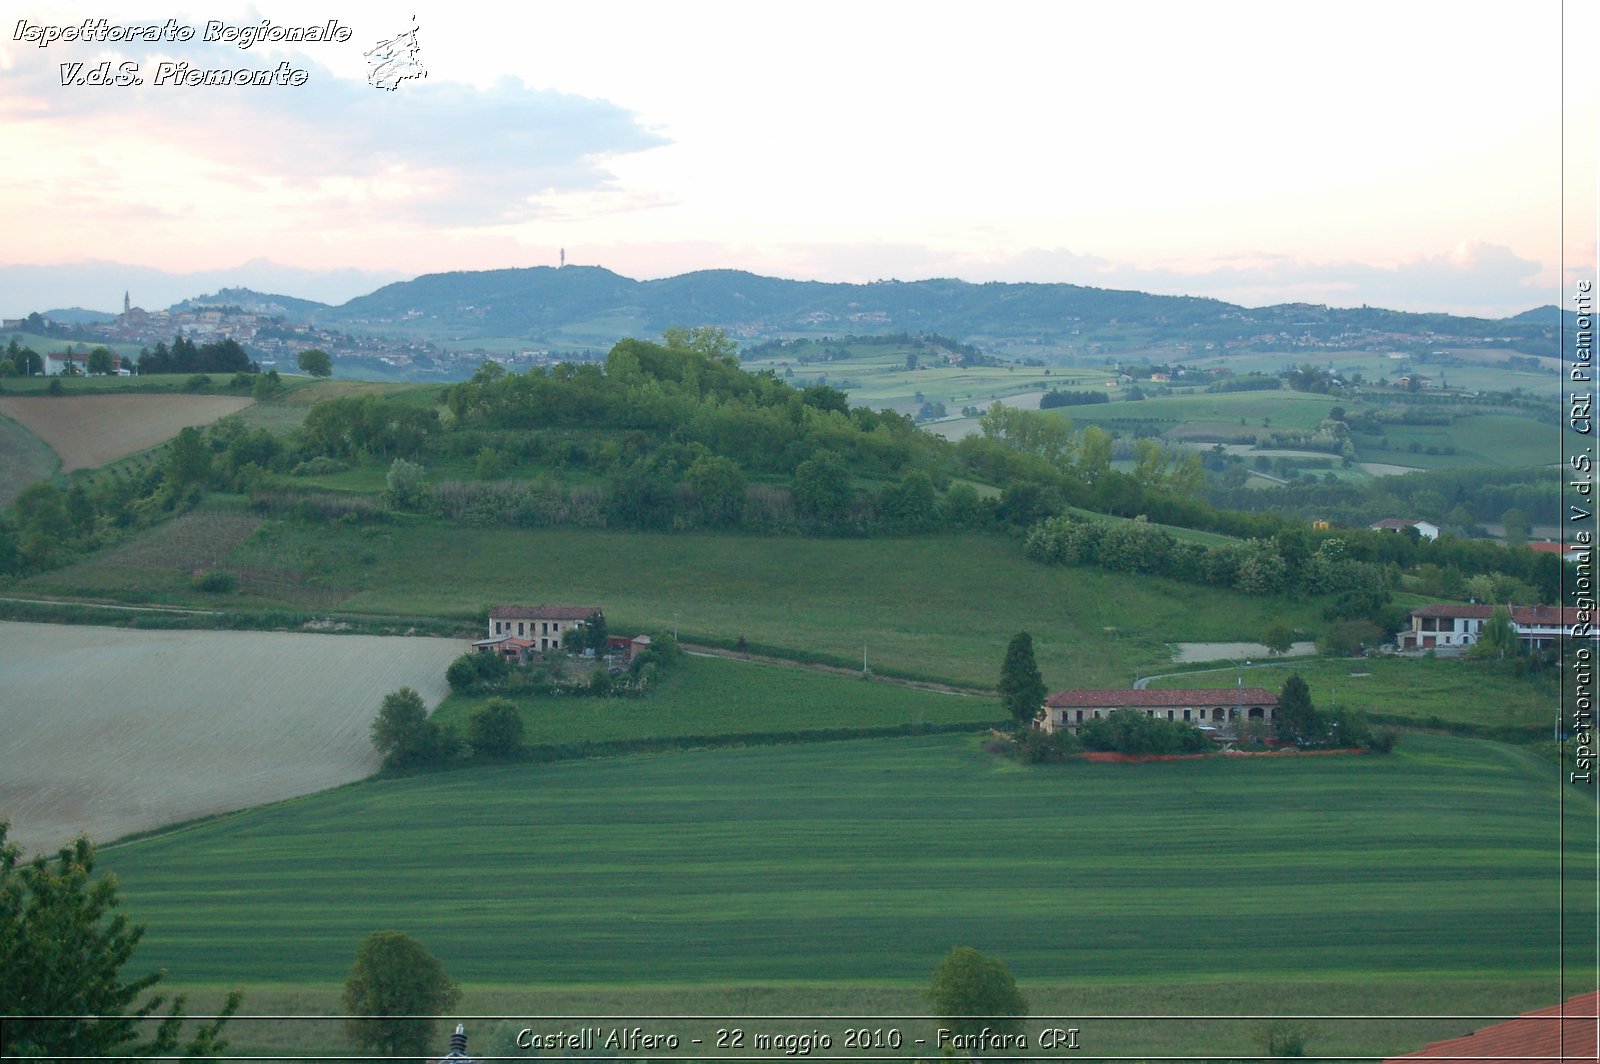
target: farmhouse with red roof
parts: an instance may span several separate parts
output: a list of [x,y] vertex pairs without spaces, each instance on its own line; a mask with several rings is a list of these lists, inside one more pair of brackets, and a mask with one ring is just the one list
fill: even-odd
[[[1411,628],[1397,634],[1397,644],[1401,650],[1466,648],[1478,642],[1484,623],[1491,617],[1494,607],[1487,604],[1437,604],[1411,610]],[[1539,649],[1565,638],[1595,638],[1591,613],[1575,607],[1537,606],[1509,606],[1514,630],[1527,648]]]
[[1142,710],[1148,717],[1222,728],[1238,720],[1261,720],[1270,724],[1275,718],[1278,696],[1265,688],[1236,686],[1220,688],[1146,690],[1138,689],[1080,689],[1060,691],[1046,699],[1038,726],[1048,732],[1063,730],[1076,734],[1084,722],[1109,715],[1114,710],[1124,708]]

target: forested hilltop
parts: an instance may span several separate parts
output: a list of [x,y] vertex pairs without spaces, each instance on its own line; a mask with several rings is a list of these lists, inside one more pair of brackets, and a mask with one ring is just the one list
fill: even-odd
[[185,428],[165,450],[141,462],[25,489],[0,529],[0,569],[15,578],[52,570],[199,504],[213,491],[248,499],[254,511],[280,519],[339,525],[422,520],[482,528],[568,528],[680,532],[717,530],[763,536],[898,537],[955,532],[1013,537],[1036,560],[1148,575],[1255,596],[1318,596],[1329,624],[1360,624],[1357,642],[1378,640],[1405,620],[1394,592],[1528,602],[1556,600],[1563,563],[1554,556],[1446,535],[1433,542],[1361,528],[1316,529],[1284,515],[1220,509],[1204,500],[1212,485],[1199,453],[1148,439],[1133,440],[1132,461],[1113,466],[1113,434],[1093,424],[1081,429],[1056,415],[995,405],[981,417],[981,432],[953,443],[921,431],[908,416],[850,405],[844,392],[822,384],[795,388],[774,374],[743,371],[724,332],[705,328],[669,331],[665,343],[624,340],[599,364],[563,364],[516,374],[488,363],[469,381],[443,388],[397,387],[315,401],[297,428],[267,427],[234,414],[203,430]]

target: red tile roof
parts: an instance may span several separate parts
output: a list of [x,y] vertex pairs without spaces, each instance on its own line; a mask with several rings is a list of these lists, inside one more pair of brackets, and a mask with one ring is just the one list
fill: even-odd
[[589,606],[556,606],[540,605],[534,606],[500,605],[491,607],[488,614],[491,620],[517,619],[552,620],[585,620],[593,614],[602,612],[599,607]]
[[[1510,606],[1512,621],[1520,625],[1569,626],[1579,623],[1581,611],[1574,607],[1559,607],[1544,605],[1531,606]],[[1434,604],[1410,611],[1412,617],[1427,618],[1489,619],[1495,606],[1487,604]]]
[[1574,996],[1563,1004],[1527,1013],[1516,1019],[1481,1029],[1469,1035],[1431,1043],[1424,1049],[1391,1059],[1384,1064],[1425,1060],[1435,1064],[1507,1064],[1534,1061],[1595,1061],[1597,1057],[1597,1012],[1600,1008],[1600,991]]
[[1045,703],[1052,708],[1189,707],[1203,705],[1231,706],[1250,704],[1277,704],[1277,694],[1261,687],[1224,687],[1195,689],[1151,689],[1067,690],[1051,695]]

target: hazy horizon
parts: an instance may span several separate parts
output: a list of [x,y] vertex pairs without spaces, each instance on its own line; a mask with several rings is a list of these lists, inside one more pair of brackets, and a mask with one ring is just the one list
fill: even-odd
[[[119,261],[168,272],[222,274],[259,259],[297,270],[402,275],[557,264],[598,265],[641,280],[722,267],[798,279],[861,283],[882,278],[1055,283],[1209,297],[1248,306],[1296,302],[1503,317],[1566,299],[1570,279],[1595,263],[1595,73],[1582,59],[1597,22],[1591,5],[1355,4],[1334,14],[1248,0],[1145,4],[1135,11],[997,0],[976,16],[903,2],[749,6],[708,0],[662,5],[630,0],[508,13],[476,1],[425,0],[402,13],[375,3],[346,4],[336,16],[304,0],[247,5],[225,1],[200,13],[145,4],[106,15],[46,2],[21,6],[0,43],[9,162],[0,177],[12,224],[0,265]],[[88,18],[116,28],[168,24],[197,31],[191,40],[46,40]],[[228,32],[331,28],[331,41],[205,40],[212,22]],[[269,85],[184,85],[186,71],[277,71]],[[93,85],[98,66],[128,84]]]

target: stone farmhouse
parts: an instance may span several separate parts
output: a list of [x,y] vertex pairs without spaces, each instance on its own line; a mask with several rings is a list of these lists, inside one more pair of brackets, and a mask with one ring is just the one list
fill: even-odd
[[[1422,607],[1410,612],[1411,627],[1397,634],[1396,641],[1400,650],[1441,649],[1464,650],[1477,642],[1495,607],[1487,604],[1441,604]],[[1572,607],[1540,606],[1510,606],[1512,626],[1527,649],[1540,649],[1566,638],[1596,638],[1591,626],[1592,614]]]
[[488,638],[472,643],[473,649],[484,652],[498,652],[513,660],[524,660],[533,654],[561,648],[564,635],[575,628],[586,627],[591,617],[604,617],[601,609],[595,606],[497,605],[490,608]]
[[1042,716],[1035,724],[1047,733],[1063,730],[1076,734],[1086,721],[1106,716],[1116,709],[1131,708],[1143,711],[1147,716],[1228,730],[1232,723],[1243,720],[1261,720],[1269,724],[1275,719],[1277,695],[1263,687],[1237,687],[1157,690],[1123,689],[1099,690],[1078,689],[1061,691],[1045,699]]

